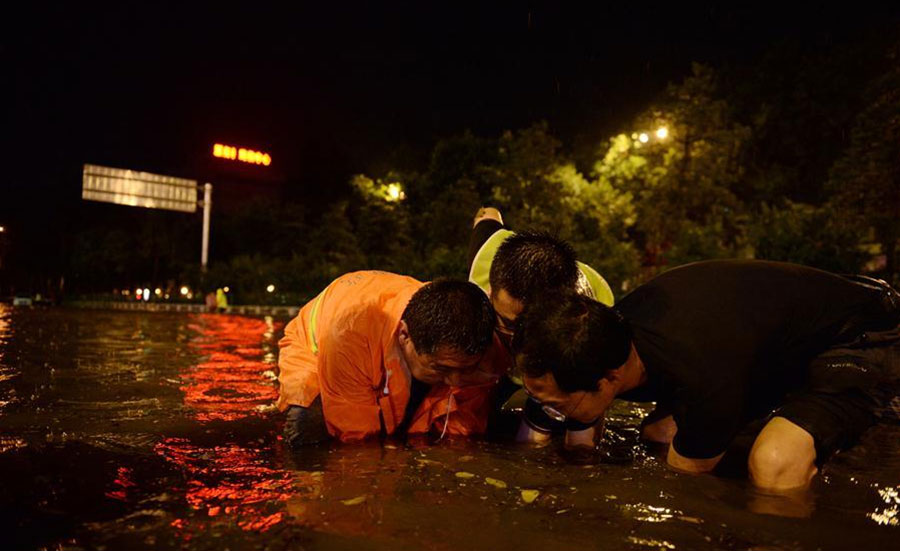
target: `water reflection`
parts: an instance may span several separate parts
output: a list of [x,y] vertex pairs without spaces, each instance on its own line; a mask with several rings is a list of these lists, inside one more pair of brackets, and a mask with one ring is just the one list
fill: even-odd
[[186,502],[198,515],[173,519],[170,524],[189,538],[193,532],[204,530],[207,524],[205,517],[226,517],[237,524],[241,529],[251,531],[265,531],[282,520],[284,514],[278,504],[290,498],[292,494],[293,479],[288,472],[271,468],[270,459],[263,450],[245,447],[236,444],[211,447],[198,446],[183,438],[168,438],[156,446],[155,452],[182,468],[186,474]]
[[235,316],[207,314],[194,316],[188,327],[197,334],[191,339],[190,347],[204,359],[184,372],[181,377],[185,405],[189,407],[193,417],[200,421],[222,420],[233,421],[264,411],[277,397],[273,371],[276,361],[272,342],[275,328],[271,317],[264,320]]
[[[14,366],[6,366],[4,361],[5,347],[4,345],[9,338],[11,333],[9,320],[11,311],[10,307],[0,303],[0,383],[8,381],[17,376],[19,372]],[[0,396],[0,413],[4,410],[9,403],[13,402],[9,392],[3,392]],[[4,451],[2,447],[0,443],[0,451]]]
[[643,503],[636,503],[632,504],[627,504],[622,507],[625,512],[636,520],[653,523],[664,522],[672,519],[676,516],[683,516],[683,512],[664,507],[647,505]]
[[873,512],[869,513],[868,517],[878,524],[886,526],[900,526],[900,486],[895,487],[877,488],[876,484],[876,489],[880,497],[886,503],[887,507],[877,509]]
[[[154,451],[181,469],[186,475],[186,501],[195,514],[174,519],[170,524],[189,540],[193,532],[205,529],[210,517],[220,517],[223,522],[234,522],[243,530],[264,532],[281,521],[284,514],[279,504],[291,496],[292,477],[288,472],[272,468],[272,450],[259,446],[269,439],[258,439],[255,446],[231,442],[215,445],[202,445],[187,438],[169,437],[156,445]],[[276,398],[273,369],[276,325],[271,318],[263,319],[207,314],[192,316],[188,327],[194,333],[188,345],[200,358],[196,364],[185,369],[180,377],[189,416],[202,423],[218,421],[236,422],[262,415]]]
[[664,540],[648,539],[631,536],[627,537],[629,542],[642,547],[647,547],[655,549],[666,549],[673,550],[677,548],[670,542]]

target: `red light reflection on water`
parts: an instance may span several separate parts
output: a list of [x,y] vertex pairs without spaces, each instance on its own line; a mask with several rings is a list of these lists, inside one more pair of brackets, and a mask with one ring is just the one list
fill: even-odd
[[277,398],[277,389],[272,379],[275,357],[273,352],[267,353],[263,347],[264,342],[271,339],[276,328],[271,319],[264,320],[235,316],[205,314],[194,316],[189,326],[197,335],[189,342],[191,347],[205,358],[182,375],[185,406],[189,407],[194,418],[200,421],[223,420],[235,420],[256,414],[262,408],[272,403]]
[[113,481],[114,489],[111,490],[105,493],[106,497],[126,502],[128,489],[136,486],[136,483],[132,480],[133,474],[131,469],[126,467],[118,467],[117,476]]
[[[284,515],[282,503],[292,496],[292,477],[289,472],[269,468],[272,460],[266,450],[233,443],[215,446],[197,445],[187,438],[166,438],[155,446],[155,452],[178,466],[186,476],[185,500],[197,514],[173,520],[170,524],[187,540],[204,530],[212,522],[236,523],[241,529],[249,531],[264,531],[281,522]],[[193,316],[189,327],[195,334],[188,346],[201,356],[201,361],[182,373],[184,400],[191,417],[202,423],[213,421],[236,421],[257,415],[276,398],[277,392],[272,373],[275,364],[274,337],[276,326],[269,317],[265,320],[234,316],[208,314]]]
[[[284,515],[280,504],[293,496],[293,477],[289,472],[270,468],[265,464],[271,462],[260,450],[233,444],[209,448],[195,445],[185,438],[169,438],[156,445],[156,452],[184,469],[188,476],[186,499],[191,508],[208,517],[228,517],[223,520],[236,523],[240,528],[250,531],[265,531],[281,521]],[[189,538],[191,532],[201,528],[209,522],[200,517],[195,519],[176,519],[171,522],[172,526],[185,532],[184,537]]]

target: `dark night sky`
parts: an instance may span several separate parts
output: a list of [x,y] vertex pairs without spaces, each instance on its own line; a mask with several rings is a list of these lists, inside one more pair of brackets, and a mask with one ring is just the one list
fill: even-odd
[[[351,173],[421,166],[435,140],[467,129],[489,135],[544,119],[567,146],[579,139],[601,139],[626,122],[669,82],[683,77],[693,61],[742,64],[778,40],[837,40],[846,35],[877,31],[894,16],[891,9],[804,8],[766,7],[756,2],[740,9],[717,1],[690,7],[670,1],[664,9],[645,2],[603,3],[591,10],[559,7],[557,3],[519,2],[468,6],[455,2],[428,2],[390,7],[321,2],[283,12],[244,2],[241,10],[226,3],[198,8],[141,3],[138,7],[90,8],[71,2],[64,7],[37,8],[5,23],[14,27],[0,37],[11,97],[5,102],[4,131],[10,169],[0,186],[0,223],[73,221],[77,224],[81,164],[88,162],[203,178],[210,144],[219,141],[269,150],[291,184],[292,197],[335,196]],[[40,199],[42,208],[27,207]]]

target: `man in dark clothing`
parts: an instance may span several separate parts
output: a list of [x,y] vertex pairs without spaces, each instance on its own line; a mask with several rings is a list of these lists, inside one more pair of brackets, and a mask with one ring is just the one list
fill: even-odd
[[767,420],[750,451],[748,466],[751,478],[760,487],[781,490],[806,486],[829,455],[851,446],[868,427],[882,419],[897,420],[900,409],[900,298],[895,290],[875,279],[841,276],[798,265],[761,261],[708,261],[678,267],[635,289],[612,309],[576,295],[551,296],[526,308],[520,319],[513,345],[530,394],[559,413],[585,423],[602,415],[614,398],[657,402],[657,409],[644,427],[644,437],[669,444],[667,462],[675,468],[689,473],[713,470],[736,435],[753,420]]

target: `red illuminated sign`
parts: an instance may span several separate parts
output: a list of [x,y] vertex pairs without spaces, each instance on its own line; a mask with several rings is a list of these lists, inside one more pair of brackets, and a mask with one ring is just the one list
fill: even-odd
[[213,147],[213,156],[219,158],[228,160],[237,161],[258,165],[269,166],[272,161],[271,156],[267,153],[244,148],[240,148],[233,146],[216,143]]

